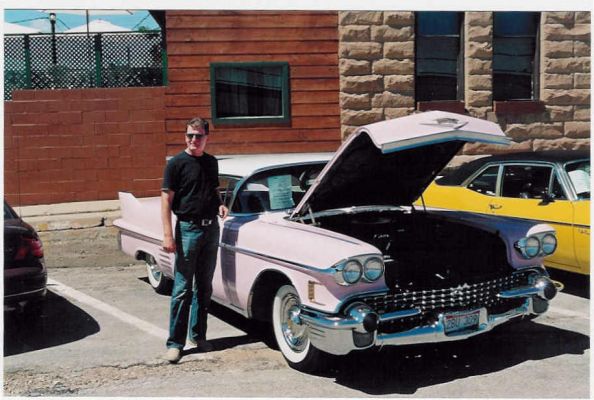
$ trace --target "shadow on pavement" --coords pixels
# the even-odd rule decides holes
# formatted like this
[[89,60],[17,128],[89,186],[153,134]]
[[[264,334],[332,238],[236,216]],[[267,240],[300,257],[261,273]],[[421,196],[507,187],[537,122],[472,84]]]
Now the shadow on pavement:
[[[212,301],[209,310],[209,314],[234,327],[247,333],[246,335],[226,338],[208,339],[213,346],[215,351],[223,350],[246,344],[263,341],[270,346],[271,334],[271,330],[267,324],[258,321],[247,319],[238,313],[231,310]],[[194,354],[200,352],[196,349],[192,348],[184,351],[184,354]],[[148,285],[150,285],[148,278],[143,276],[137,279],[144,282]],[[170,297],[170,294],[162,294],[154,293],[158,295]]]
[[[218,351],[246,344],[260,342],[268,340],[268,325],[258,321],[248,319],[239,314],[220,305],[212,302],[209,308],[209,313],[218,319],[246,333],[246,335],[226,338],[221,338],[208,340],[213,345],[215,350]],[[189,353],[197,352],[192,349]]]
[[580,297],[588,299],[590,298],[590,282],[589,275],[583,275],[560,270],[548,268],[547,271],[548,271],[552,279],[562,282],[564,285],[563,293],[566,293]]
[[87,313],[67,300],[48,290],[46,301],[41,316],[28,315],[18,311],[4,312],[4,356],[9,356],[47,348],[76,341],[100,331],[99,324]]
[[402,347],[387,347],[380,351],[374,350],[351,354],[341,361],[327,376],[335,378],[336,383],[372,395],[399,394],[414,394],[418,389],[468,377],[492,373],[532,360],[540,360],[567,354],[583,354],[589,347],[589,336],[540,324],[530,321],[524,321],[497,328],[490,333],[458,342],[418,345]]

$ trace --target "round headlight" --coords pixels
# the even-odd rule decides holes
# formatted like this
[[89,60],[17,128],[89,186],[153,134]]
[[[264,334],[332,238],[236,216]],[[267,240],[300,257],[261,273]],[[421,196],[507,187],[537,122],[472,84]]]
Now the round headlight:
[[383,263],[381,259],[377,257],[372,257],[366,261],[364,266],[363,273],[365,278],[369,281],[375,281],[381,277],[383,273],[384,267]]
[[552,254],[556,249],[557,245],[557,240],[555,236],[551,234],[546,234],[542,239],[542,249],[545,254],[548,255]]
[[530,258],[536,257],[539,254],[540,250],[540,242],[538,238],[531,236],[533,237],[528,237],[525,242],[524,249],[526,256]]
[[362,266],[359,262],[355,260],[351,260],[346,263],[342,271],[342,275],[345,282],[351,284],[356,283],[361,278],[362,274]]

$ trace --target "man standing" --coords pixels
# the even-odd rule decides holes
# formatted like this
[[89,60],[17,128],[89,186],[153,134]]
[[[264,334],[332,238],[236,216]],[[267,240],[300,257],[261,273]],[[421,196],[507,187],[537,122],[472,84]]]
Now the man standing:
[[[185,137],[186,149],[169,160],[165,168],[161,199],[161,208],[164,236],[163,247],[166,252],[176,252],[174,281],[170,307],[169,337],[166,344],[168,349],[164,358],[173,364],[178,362],[187,337],[202,351],[212,351],[212,345],[206,341],[207,315],[212,289],[212,282],[216,261],[219,237],[217,214],[224,219],[228,213],[228,209],[223,205],[217,190],[218,186],[218,163],[215,157],[204,152],[208,137],[209,129],[208,121],[198,117],[188,121]],[[173,234],[171,212],[175,213],[177,220],[175,227],[175,240]],[[188,318],[191,326],[188,332]]]

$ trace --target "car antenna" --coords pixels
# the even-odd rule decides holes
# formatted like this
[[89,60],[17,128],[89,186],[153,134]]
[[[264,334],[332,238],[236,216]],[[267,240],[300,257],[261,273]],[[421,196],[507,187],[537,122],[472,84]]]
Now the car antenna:
[[423,194],[421,194],[420,197],[423,207],[424,212],[426,212],[426,205],[424,199]]

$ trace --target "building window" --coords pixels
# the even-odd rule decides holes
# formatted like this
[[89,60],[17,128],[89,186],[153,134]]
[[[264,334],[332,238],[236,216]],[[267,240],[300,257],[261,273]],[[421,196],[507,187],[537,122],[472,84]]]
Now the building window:
[[538,35],[539,13],[533,12],[494,12],[493,46],[493,100],[499,101],[506,100],[537,100],[538,94]]
[[212,109],[212,119],[215,125],[239,123],[243,124],[282,123],[289,123],[290,115],[289,86],[289,64],[282,62],[263,62],[259,63],[210,63]]
[[415,85],[416,101],[425,101],[461,100],[463,96],[463,46],[461,46],[463,13],[459,12],[417,12],[415,16],[416,60]]

